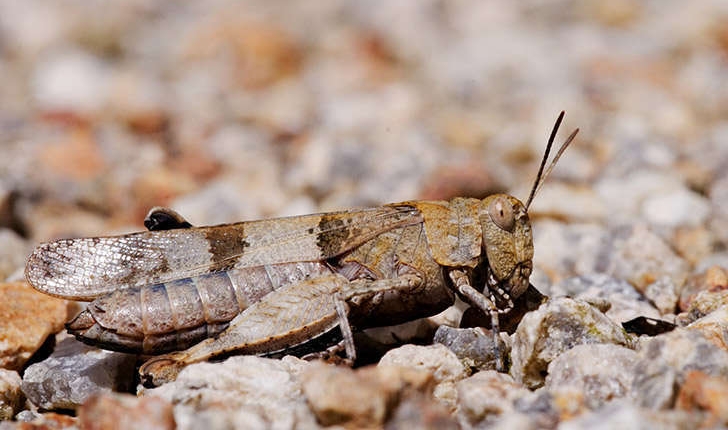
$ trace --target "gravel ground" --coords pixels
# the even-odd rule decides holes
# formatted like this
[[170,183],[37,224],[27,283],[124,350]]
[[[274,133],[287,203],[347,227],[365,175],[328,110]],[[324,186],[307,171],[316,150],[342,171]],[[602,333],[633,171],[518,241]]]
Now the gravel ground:
[[[408,428],[714,428],[728,425],[728,3],[721,0],[673,1],[368,1],[128,2],[0,0],[0,289],[2,293],[0,337],[0,420],[0,429],[37,425],[63,429],[113,424],[120,428],[318,428],[322,426]],[[62,332],[62,323],[79,310],[78,305],[35,293],[22,279],[26,257],[39,242],[58,238],[115,234],[143,229],[142,220],[151,206],[170,206],[198,225],[371,206],[405,200],[480,197],[504,190],[525,201],[554,120],[561,110],[568,112],[558,140],[577,127],[581,131],[530,208],[535,247],[533,285],[550,298],[503,337],[509,373],[493,371],[493,339],[479,328],[439,330],[432,345],[432,323],[458,324],[459,309],[417,324],[371,332],[372,338],[422,339],[423,332],[431,341],[390,350],[376,365],[349,369],[294,358],[234,357],[224,362],[192,365],[174,382],[133,395],[136,357],[84,346]],[[620,324],[641,315],[678,325],[674,330],[654,336],[628,334]]]

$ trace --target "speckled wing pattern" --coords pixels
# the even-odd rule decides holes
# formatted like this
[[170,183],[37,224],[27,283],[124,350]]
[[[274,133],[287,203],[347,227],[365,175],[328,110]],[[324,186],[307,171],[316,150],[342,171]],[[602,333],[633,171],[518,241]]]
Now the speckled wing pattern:
[[391,229],[423,222],[421,214],[410,205],[392,205],[368,209],[289,217],[194,228],[134,233],[118,236],[66,239],[41,244],[31,255],[26,266],[26,278],[38,290],[50,295],[77,300],[90,300],[117,289],[167,282],[222,270],[301,261],[322,261],[344,253]]

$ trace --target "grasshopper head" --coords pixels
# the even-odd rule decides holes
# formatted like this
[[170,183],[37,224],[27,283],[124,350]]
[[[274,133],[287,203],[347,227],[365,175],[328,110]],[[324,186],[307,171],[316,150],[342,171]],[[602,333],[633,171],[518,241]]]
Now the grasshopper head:
[[[575,129],[561,146],[547,169],[544,171],[556,134],[565,114],[563,110],[558,117],[550,135],[539,169],[526,204],[509,195],[501,194],[492,195],[482,200],[479,210],[479,216],[483,234],[483,246],[488,262],[486,285],[495,299],[501,303],[506,302],[508,308],[513,307],[513,301],[525,292],[529,285],[529,278],[533,268],[533,242],[531,228],[527,210],[534,197],[563,153],[573,140],[580,129]],[[497,306],[502,310],[508,309]]]
[[508,302],[520,296],[528,288],[530,275],[533,267],[533,243],[531,227],[526,208],[517,198],[504,194],[496,194],[483,199],[480,205],[479,216],[483,234],[483,247],[488,261],[487,276],[486,284],[491,293],[501,300]]

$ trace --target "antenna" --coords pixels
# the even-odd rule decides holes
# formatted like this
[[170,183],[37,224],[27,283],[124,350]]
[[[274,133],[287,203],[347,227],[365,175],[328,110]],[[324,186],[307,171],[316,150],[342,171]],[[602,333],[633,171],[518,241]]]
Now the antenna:
[[575,129],[561,146],[546,171],[544,173],[544,168],[550,154],[550,152],[558,130],[565,115],[565,111],[561,111],[551,132],[542,160],[535,180],[529,195],[526,205],[526,211],[528,209],[535,196],[555,166],[557,162],[566,149],[578,133],[579,129]]

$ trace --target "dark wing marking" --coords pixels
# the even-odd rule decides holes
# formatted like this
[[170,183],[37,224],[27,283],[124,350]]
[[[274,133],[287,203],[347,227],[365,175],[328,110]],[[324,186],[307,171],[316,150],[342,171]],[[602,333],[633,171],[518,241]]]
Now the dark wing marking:
[[26,278],[33,287],[46,294],[78,300],[90,300],[114,290],[175,280],[234,267],[240,268],[301,261],[319,261],[334,257],[362,244],[381,233],[395,228],[422,222],[421,214],[411,206],[400,205],[358,210],[244,222],[217,226],[134,233],[122,236],[64,239],[42,244],[32,253],[26,266]]

